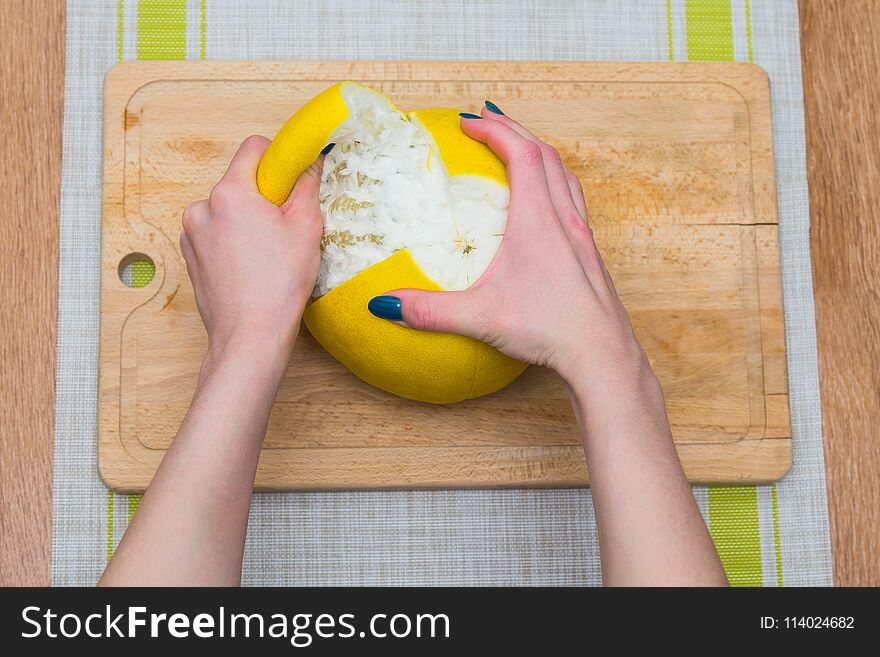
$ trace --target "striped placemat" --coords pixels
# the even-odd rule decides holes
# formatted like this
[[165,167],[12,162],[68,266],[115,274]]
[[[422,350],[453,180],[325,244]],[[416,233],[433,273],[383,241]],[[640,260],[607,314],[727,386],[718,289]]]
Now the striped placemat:
[[[96,470],[96,396],[99,299],[102,79],[110,66],[124,59],[496,59],[754,61],[768,70],[771,82],[794,454],[792,471],[777,486],[695,487],[695,493],[732,584],[752,586],[831,584],[831,563],[824,472],[811,273],[797,8],[795,0],[751,3],[747,0],[638,0],[606,2],[519,0],[489,1],[331,0],[298,2],[198,0],[68,0],[62,200],[52,582],[58,585],[94,584],[123,533],[141,498],[110,493],[101,483]],[[602,581],[590,492],[581,490],[515,490],[256,494],[250,519],[243,578],[244,584],[333,585],[592,585]],[[153,274],[149,263],[135,262],[122,275],[132,286],[144,286]]]

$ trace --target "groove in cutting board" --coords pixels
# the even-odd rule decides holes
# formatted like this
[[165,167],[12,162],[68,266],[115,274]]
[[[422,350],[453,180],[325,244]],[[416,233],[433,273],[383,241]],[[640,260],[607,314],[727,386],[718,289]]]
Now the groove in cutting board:
[[[689,479],[702,482],[772,481],[786,472],[790,463],[790,432],[768,80],[757,66],[734,63],[707,64],[384,62],[126,62],[111,70],[105,82],[104,183],[99,404],[99,470],[114,490],[143,491],[180,424],[193,393],[206,338],[177,246],[181,212],[190,201],[207,196],[242,139],[253,132],[272,136],[293,111],[322,89],[341,79],[357,79],[386,93],[403,109],[446,105],[472,111],[488,96],[560,149],[564,160],[583,182],[598,243],[642,342],[662,383],[675,439]],[[256,478],[259,489],[305,489],[586,485],[584,458],[563,384],[551,371],[531,367],[514,385],[489,397],[443,407],[401,400],[362,383],[337,363],[303,330],[273,410]],[[126,288],[117,275],[118,262],[131,252],[147,253],[156,264],[156,278],[143,289]]]

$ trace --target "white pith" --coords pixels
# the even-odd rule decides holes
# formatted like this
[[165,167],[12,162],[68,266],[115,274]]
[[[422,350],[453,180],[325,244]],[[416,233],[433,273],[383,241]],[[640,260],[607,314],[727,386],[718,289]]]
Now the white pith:
[[416,121],[394,109],[384,97],[360,85],[346,84],[341,92],[350,114],[329,139],[337,144],[325,158],[319,195],[324,224],[321,264],[314,295],[319,297],[366,269],[407,247],[421,271],[446,290],[461,290],[473,285],[488,267],[497,250],[506,225],[509,194],[507,187],[493,180],[475,175],[449,177],[430,134]]

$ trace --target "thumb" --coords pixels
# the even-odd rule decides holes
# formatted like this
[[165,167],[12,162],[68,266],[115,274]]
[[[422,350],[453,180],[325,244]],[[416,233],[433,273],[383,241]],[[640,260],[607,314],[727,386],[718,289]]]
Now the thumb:
[[296,181],[287,199],[281,204],[280,209],[285,216],[289,216],[294,212],[294,208],[302,208],[311,205],[318,207],[318,199],[324,160],[323,152],[307,169],[302,172]]
[[250,191],[258,192],[256,180],[256,172],[262,157],[270,142],[269,138],[259,135],[251,135],[242,142],[230,163],[220,182],[227,182]]
[[479,325],[478,314],[473,311],[473,295],[467,291],[446,292],[411,289],[398,289],[373,298],[368,303],[368,310],[377,317],[390,320],[415,329],[440,332],[456,333],[479,339]]
[[279,208],[286,219],[293,222],[297,231],[301,233],[308,244],[319,243],[323,232],[323,221],[318,198],[318,193],[324,157],[322,155],[299,176],[289,196]]

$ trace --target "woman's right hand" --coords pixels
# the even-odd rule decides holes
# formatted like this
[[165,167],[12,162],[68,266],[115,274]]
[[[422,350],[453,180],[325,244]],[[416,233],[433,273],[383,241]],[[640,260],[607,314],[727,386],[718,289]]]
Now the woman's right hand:
[[627,383],[649,370],[648,362],[634,335],[627,315],[594,241],[580,182],[564,165],[557,151],[511,118],[483,109],[482,118],[462,118],[462,130],[473,138],[487,144],[506,164],[510,194],[507,228],[495,258],[481,278],[467,290],[456,292],[433,292],[411,289],[389,290],[379,304],[371,302],[371,307],[399,307],[398,314],[374,313],[387,318],[398,319],[411,328],[463,334],[488,343],[509,356],[533,364],[548,366],[559,373],[569,384]]
[[482,119],[464,119],[461,126],[468,135],[489,145],[506,164],[511,194],[506,231],[494,260],[478,282],[462,292],[430,292],[403,288],[387,294],[399,298],[399,312],[392,316],[415,328],[460,333],[485,341],[512,357],[555,369],[568,384],[583,439],[597,525],[604,581],[610,585],[726,585],[725,573],[682,468],[672,438],[661,387],[633,333],[631,324],[594,242],[579,181],[563,164],[557,151],[511,119],[483,109]]

